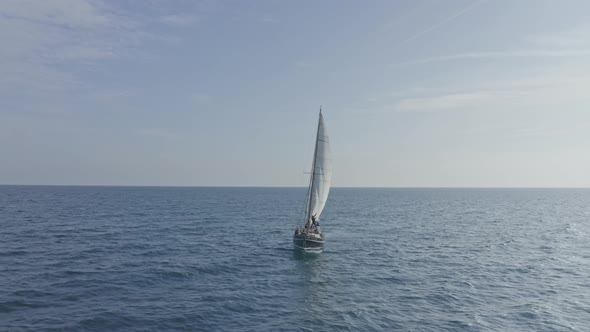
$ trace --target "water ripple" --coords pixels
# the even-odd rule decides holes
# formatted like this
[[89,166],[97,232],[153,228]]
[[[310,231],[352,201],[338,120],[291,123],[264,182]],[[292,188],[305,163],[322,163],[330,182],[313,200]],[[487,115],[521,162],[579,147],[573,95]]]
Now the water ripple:
[[305,189],[265,188],[14,187],[0,185],[0,331],[127,331],[131,330],[158,331],[184,330],[211,331],[382,331],[590,331],[590,247],[588,243],[590,190],[466,189],[334,189],[322,220],[329,241],[323,254],[304,254],[291,250],[290,233],[300,220]]

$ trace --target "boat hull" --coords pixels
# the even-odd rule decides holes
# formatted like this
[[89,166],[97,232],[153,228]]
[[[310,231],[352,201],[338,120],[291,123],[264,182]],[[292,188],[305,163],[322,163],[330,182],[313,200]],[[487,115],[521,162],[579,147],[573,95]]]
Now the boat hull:
[[294,235],[293,240],[294,247],[297,249],[307,251],[322,251],[324,246],[325,240],[323,234],[315,235],[297,234],[299,235]]

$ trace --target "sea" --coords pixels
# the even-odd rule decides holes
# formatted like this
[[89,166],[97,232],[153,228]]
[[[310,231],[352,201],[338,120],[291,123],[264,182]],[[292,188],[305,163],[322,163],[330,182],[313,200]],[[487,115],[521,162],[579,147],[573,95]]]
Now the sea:
[[320,222],[327,238],[324,251],[320,254],[295,252],[292,242],[293,229],[303,223],[306,188],[152,187],[29,186],[0,186],[0,331],[590,331],[590,189],[467,189],[333,188]]

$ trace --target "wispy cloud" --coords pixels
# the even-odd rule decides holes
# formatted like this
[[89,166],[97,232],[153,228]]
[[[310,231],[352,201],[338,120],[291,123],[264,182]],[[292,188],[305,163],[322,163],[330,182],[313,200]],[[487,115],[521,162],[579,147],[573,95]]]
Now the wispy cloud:
[[528,43],[538,47],[550,47],[559,49],[562,48],[570,49],[574,48],[581,49],[590,49],[590,40],[588,37],[590,33],[590,25],[586,24],[582,24],[571,28],[549,33],[533,35],[525,37],[525,41]]
[[194,15],[186,14],[173,14],[171,15],[166,15],[160,18],[159,21],[170,26],[179,27],[186,27],[191,25],[197,22],[198,21],[198,17]]
[[139,93],[135,90],[131,89],[119,89],[115,90],[107,90],[93,91],[87,96],[94,102],[102,102],[106,103],[114,101],[118,101],[124,99],[136,96]]
[[566,73],[554,74],[546,71],[537,75],[524,78],[507,78],[472,86],[457,86],[423,88],[414,88],[395,92],[391,94],[383,95],[379,98],[384,111],[392,112],[427,112],[450,111],[469,109],[477,110],[493,105],[506,107],[519,104],[544,104],[566,102],[573,102],[577,100],[587,100],[587,88],[590,84],[590,76],[583,73]]
[[515,128],[506,130],[506,135],[517,138],[528,138],[551,137],[566,137],[571,136],[577,133],[587,133],[590,128],[590,122],[578,122],[574,123],[567,123],[567,125],[559,123],[548,123],[542,126],[526,127]]
[[[191,13],[171,14],[169,6],[151,5],[155,7],[141,13],[129,11],[116,2],[112,3],[99,0],[50,0],[46,1],[24,0],[0,0],[0,78],[0,98],[3,104],[12,102],[18,108],[26,109],[27,100],[31,108],[38,108],[38,104],[42,99],[48,103],[59,98],[59,93],[81,97],[84,92],[89,99],[94,98],[95,90],[92,82],[85,80],[85,74],[91,67],[126,58],[149,59],[152,55],[139,51],[143,46],[151,42],[172,43],[176,37],[165,31],[154,29],[152,25],[163,24],[175,27],[184,27],[195,23],[198,17]],[[112,96],[112,92],[107,90],[104,94]]]
[[437,22],[414,34],[402,41],[402,44],[412,41],[421,37],[422,36],[443,26],[458,18],[471,10],[475,7],[487,1],[488,0],[481,0],[477,1],[474,1],[459,10]]
[[590,56],[590,49],[575,49],[573,50],[529,50],[515,51],[483,52],[470,52],[438,56],[425,58],[403,62],[392,65],[393,67],[440,62],[474,59],[472,60],[490,59],[513,58],[553,57],[583,57]]
[[0,75],[7,84],[0,84],[0,94],[5,98],[12,96],[20,99],[27,93],[38,98],[44,95],[46,91],[67,90],[79,86],[80,82],[72,70],[71,65],[92,63],[119,56],[127,47],[133,47],[137,23],[124,14],[115,12],[100,2],[85,0],[24,1],[9,0],[0,2],[0,41],[2,45],[0,52]]
[[480,60],[522,58],[552,58],[575,57],[586,57],[590,56],[590,29],[590,25],[577,26],[577,27],[555,32],[549,33],[526,36],[522,38],[522,48],[514,50],[490,51],[473,51],[427,57],[402,62],[391,65],[394,67],[401,67],[411,65],[464,60]]
[[452,93],[440,95],[424,97],[404,98],[387,107],[390,110],[401,112],[428,112],[446,110],[454,110],[479,104],[494,97],[494,93],[487,91],[479,91],[481,92],[461,93]]
[[104,26],[113,25],[112,15],[100,7],[99,3],[89,1],[65,0],[42,1],[28,0],[3,0],[0,6],[0,13],[5,19],[12,20],[24,20],[33,23],[38,23],[47,25],[71,27],[72,28]]

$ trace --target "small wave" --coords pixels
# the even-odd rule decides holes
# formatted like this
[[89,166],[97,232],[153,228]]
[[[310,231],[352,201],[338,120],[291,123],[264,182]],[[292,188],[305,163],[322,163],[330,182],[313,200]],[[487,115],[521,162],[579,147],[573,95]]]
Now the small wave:
[[0,313],[9,313],[20,310],[28,308],[42,308],[48,306],[45,304],[22,300],[14,300],[10,301],[0,302]]
[[19,297],[31,298],[35,298],[39,297],[50,296],[54,294],[52,293],[35,290],[19,290],[17,291],[12,292],[12,295]]
[[28,254],[30,252],[23,250],[11,250],[13,251],[8,251],[0,252],[0,257],[5,257],[20,256]]

